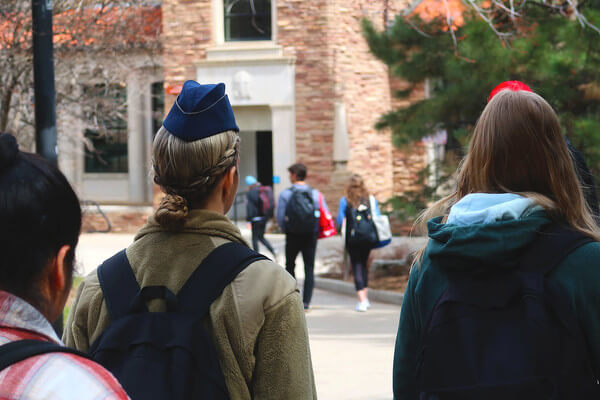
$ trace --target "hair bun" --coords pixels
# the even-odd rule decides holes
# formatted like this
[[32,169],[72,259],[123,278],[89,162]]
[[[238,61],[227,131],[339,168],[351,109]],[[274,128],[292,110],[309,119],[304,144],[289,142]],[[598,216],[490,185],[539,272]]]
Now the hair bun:
[[159,206],[155,212],[155,218],[159,224],[169,229],[178,230],[182,228],[188,215],[189,211],[186,199],[176,194],[167,193],[163,198]]
[[0,134],[0,172],[5,170],[9,168],[15,161],[17,157],[19,150],[17,142],[15,137],[9,134]]

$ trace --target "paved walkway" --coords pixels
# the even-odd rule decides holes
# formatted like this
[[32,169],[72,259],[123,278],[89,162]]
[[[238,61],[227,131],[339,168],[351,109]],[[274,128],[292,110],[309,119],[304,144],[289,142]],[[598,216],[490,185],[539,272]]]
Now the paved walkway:
[[307,319],[318,397],[322,400],[392,400],[392,370],[393,352],[400,307],[383,304],[373,304],[369,312],[361,313],[354,311],[356,301],[353,297],[336,294],[316,289],[314,293],[313,300],[314,307],[307,315]]
[[[399,306],[376,304],[366,313],[359,313],[353,310],[357,300],[353,297],[315,289],[313,300],[313,308],[307,315],[312,356],[319,400],[384,400],[392,399],[392,364],[394,343],[399,315]],[[82,234],[77,253],[79,275],[85,275],[93,271],[101,262],[132,242],[133,234]],[[281,265],[284,261],[282,235],[273,235],[271,238],[279,253],[278,261]],[[299,256],[296,269],[298,278],[303,279],[303,267]]]

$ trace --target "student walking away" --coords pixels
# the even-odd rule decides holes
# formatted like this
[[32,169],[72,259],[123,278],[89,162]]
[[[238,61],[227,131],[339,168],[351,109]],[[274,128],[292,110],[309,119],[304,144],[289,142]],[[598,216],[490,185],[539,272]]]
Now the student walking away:
[[552,108],[541,96],[528,91],[508,88],[499,91],[491,98],[476,124],[468,153],[459,170],[457,190],[433,205],[426,213],[429,242],[412,267],[401,310],[393,367],[394,398],[402,399],[600,399],[598,385],[600,357],[600,298],[598,292],[600,253],[600,231],[588,209],[556,115]]
[[324,208],[328,210],[325,200],[321,193],[306,184],[307,169],[304,164],[298,163],[289,167],[290,179],[292,186],[282,191],[279,197],[277,212],[277,222],[285,235],[286,270],[295,278],[295,260],[300,251],[303,257],[305,274],[303,293],[304,310],[309,310],[314,286],[314,267],[318,235],[320,210],[320,199]]
[[69,345],[88,352],[114,373],[133,399],[316,399],[305,317],[295,281],[278,265],[248,248],[239,230],[226,216],[234,201],[239,182],[239,132],[223,83],[203,85],[187,80],[154,140],[153,147],[154,180],[166,194],[154,214],[137,234],[129,247],[104,262],[97,271],[86,277],[78,292],[66,325],[65,340]]
[[264,236],[268,219],[273,218],[274,204],[273,192],[271,187],[262,185],[252,176],[246,176],[245,181],[249,187],[246,196],[246,219],[251,223],[252,241],[253,249],[258,252],[259,248],[258,243],[263,243],[275,258],[276,254],[270,242]]
[[342,226],[345,222],[344,237],[345,245],[350,258],[358,300],[355,310],[363,313],[371,306],[368,297],[368,271],[367,264],[370,252],[379,242],[372,215],[381,215],[377,201],[368,191],[361,176],[354,173],[350,178],[349,184],[346,190],[346,196],[340,199],[336,221],[337,225]]
[[49,321],[55,321],[62,311],[71,288],[75,253],[81,226],[81,211],[78,199],[64,176],[54,165],[36,155],[19,151],[15,137],[0,133],[0,237],[0,356],[0,398],[37,400],[48,399],[128,399],[127,395],[113,376],[101,366],[92,361],[84,354],[65,347],[57,336]]

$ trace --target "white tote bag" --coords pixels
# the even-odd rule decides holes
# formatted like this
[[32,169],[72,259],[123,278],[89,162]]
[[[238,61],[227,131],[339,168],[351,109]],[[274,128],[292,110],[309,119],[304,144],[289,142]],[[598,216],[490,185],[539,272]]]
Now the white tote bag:
[[371,213],[373,220],[377,233],[379,241],[375,248],[383,247],[391,243],[392,235],[388,215],[376,215],[376,209],[375,198],[370,194],[369,198]]

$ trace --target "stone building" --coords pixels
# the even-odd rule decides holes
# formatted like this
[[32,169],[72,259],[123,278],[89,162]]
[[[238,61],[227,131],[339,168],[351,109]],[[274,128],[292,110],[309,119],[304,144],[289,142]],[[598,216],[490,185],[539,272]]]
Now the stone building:
[[[362,18],[368,18],[381,28],[406,7],[405,0],[163,0],[162,4],[128,10],[142,19],[118,34],[99,33],[101,37],[115,38],[109,52],[87,52],[86,63],[81,62],[82,51],[72,51],[57,68],[57,86],[72,85],[73,93],[95,94],[99,98],[98,111],[85,120],[70,104],[57,108],[60,166],[83,199],[127,208],[103,208],[114,212],[113,219],[134,215],[147,215],[158,193],[150,178],[150,155],[153,136],[184,82],[190,78],[203,83],[225,82],[241,132],[241,176],[254,175],[265,184],[273,183],[276,194],[289,185],[287,166],[301,161],[309,167],[308,183],[323,191],[333,212],[351,173],[359,173],[380,201],[414,188],[417,174],[435,154],[430,145],[420,142],[407,151],[394,148],[390,131],[376,131],[374,126],[379,117],[397,104],[391,94],[398,83],[391,81],[386,66],[371,55],[361,29]],[[103,118],[102,107],[108,97],[121,99],[121,116]],[[109,31],[117,19],[113,17],[104,24]],[[110,84],[102,77],[111,77]],[[99,121],[105,131],[97,128]]]
[[296,162],[304,162],[309,168],[308,183],[321,190],[334,210],[351,173],[359,173],[364,177],[370,190],[382,201],[401,191],[415,180],[416,172],[424,167],[426,159],[424,146],[418,145],[408,153],[393,148],[390,131],[375,131],[374,126],[378,118],[392,107],[390,78],[386,66],[372,56],[362,35],[361,20],[366,17],[383,27],[384,21],[389,20],[405,7],[403,0],[162,0],[164,69],[167,107],[172,103],[183,82],[191,78],[202,83],[225,82],[240,130],[242,139],[241,176],[252,174],[264,183],[274,182],[275,193],[289,185],[287,167]]

